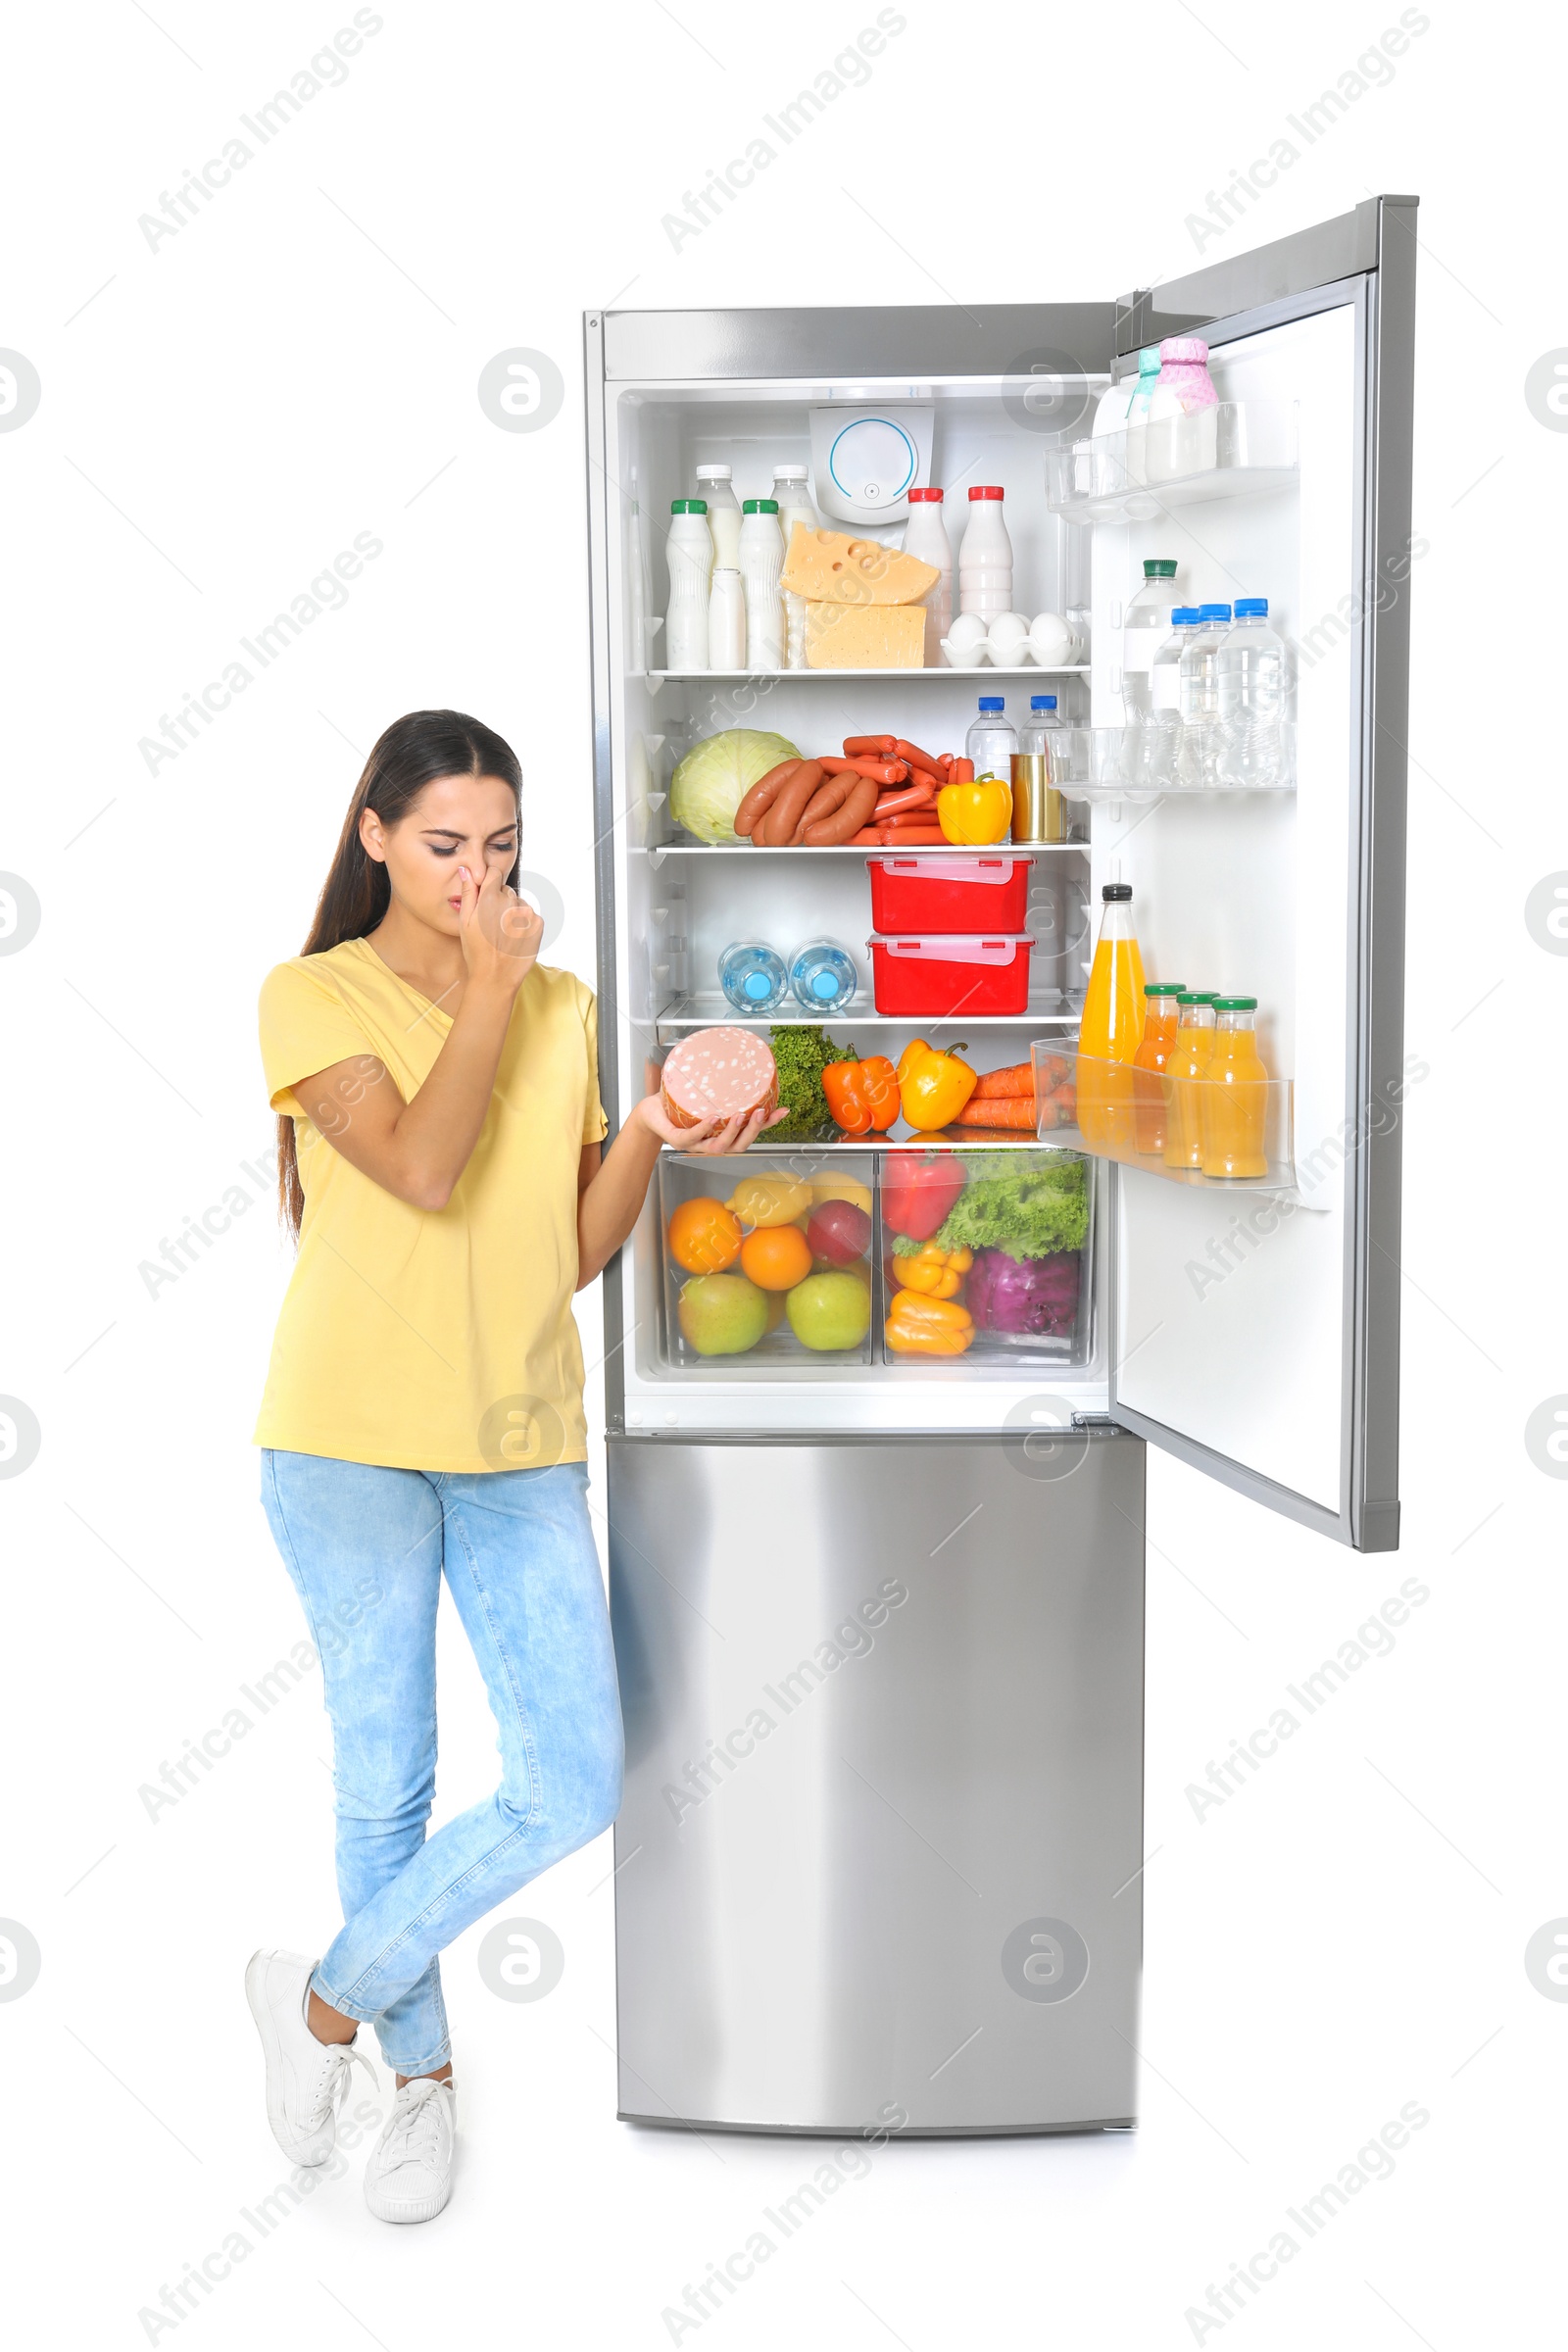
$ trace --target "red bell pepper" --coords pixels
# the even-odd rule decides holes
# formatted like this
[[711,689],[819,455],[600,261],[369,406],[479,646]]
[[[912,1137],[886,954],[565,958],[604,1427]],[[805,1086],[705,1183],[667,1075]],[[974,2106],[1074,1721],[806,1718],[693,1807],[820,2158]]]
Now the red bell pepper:
[[967,1178],[965,1167],[956,1154],[896,1150],[888,1153],[883,1176],[883,1208],[888,1231],[919,1242],[932,1239],[964,1189]]

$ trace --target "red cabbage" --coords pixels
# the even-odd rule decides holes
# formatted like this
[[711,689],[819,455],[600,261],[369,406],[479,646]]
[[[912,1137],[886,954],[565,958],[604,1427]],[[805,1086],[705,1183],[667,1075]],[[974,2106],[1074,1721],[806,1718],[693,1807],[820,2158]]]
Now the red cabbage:
[[1067,1251],[1019,1260],[999,1248],[978,1249],[965,1284],[964,1302],[977,1328],[1008,1333],[1058,1337],[1071,1336],[1076,1322],[1080,1273],[1079,1252]]

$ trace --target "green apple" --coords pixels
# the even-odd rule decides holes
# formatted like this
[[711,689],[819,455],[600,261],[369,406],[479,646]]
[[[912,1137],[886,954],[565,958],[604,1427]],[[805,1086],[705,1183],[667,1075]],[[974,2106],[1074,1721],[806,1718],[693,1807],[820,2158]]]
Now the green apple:
[[819,1351],[840,1351],[858,1346],[869,1329],[871,1306],[869,1286],[852,1272],[836,1270],[813,1273],[797,1285],[786,1295],[786,1311],[792,1332],[805,1347]]
[[678,1301],[678,1320],[683,1337],[703,1356],[742,1353],[755,1346],[767,1328],[768,1295],[744,1277],[724,1272],[697,1276],[682,1285]]

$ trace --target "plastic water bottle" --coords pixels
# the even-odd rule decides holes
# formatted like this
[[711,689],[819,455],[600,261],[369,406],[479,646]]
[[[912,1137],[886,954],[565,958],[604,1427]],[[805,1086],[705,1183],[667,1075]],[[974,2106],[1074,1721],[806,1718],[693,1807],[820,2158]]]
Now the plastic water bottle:
[[840,945],[829,939],[817,939],[799,948],[793,957],[789,977],[790,988],[799,1003],[819,1015],[836,1012],[851,1002],[858,988],[858,973],[852,958]]
[[743,941],[728,946],[718,960],[718,976],[725,999],[739,1012],[754,1015],[769,1013],[783,1003],[790,984],[783,959],[765,941]]
[[1199,608],[1181,605],[1171,611],[1171,630],[1158,648],[1148,672],[1149,708],[1135,739],[1131,772],[1138,782],[1152,787],[1176,783],[1182,736],[1180,694],[1180,665],[1183,652],[1200,627]]
[[1271,789],[1284,782],[1283,726],[1285,692],[1285,656],[1282,641],[1267,625],[1268,603],[1264,598],[1237,599],[1234,624],[1216,658],[1219,716],[1218,782],[1233,789]]
[[1123,619],[1122,692],[1124,722],[1129,725],[1143,724],[1150,712],[1150,672],[1155,653],[1168,634],[1177,563],[1169,558],[1144,561],[1143,584],[1127,605]]
[[1217,762],[1219,726],[1218,655],[1232,616],[1229,604],[1213,603],[1199,607],[1199,625],[1182,654],[1179,666],[1179,698],[1182,726],[1179,782],[1189,789],[1215,789],[1218,783]]
[[972,763],[975,780],[990,776],[1010,782],[1012,758],[1019,750],[1016,731],[1006,719],[1004,697],[983,696],[978,699],[978,717],[967,732],[964,755]]

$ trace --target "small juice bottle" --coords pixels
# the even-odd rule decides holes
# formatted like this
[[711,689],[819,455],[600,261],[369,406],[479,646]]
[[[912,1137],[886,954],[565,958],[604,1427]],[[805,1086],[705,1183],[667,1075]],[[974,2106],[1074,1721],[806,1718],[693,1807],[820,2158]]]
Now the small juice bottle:
[[1202,1173],[1211,1178],[1264,1177],[1268,1171],[1265,1143],[1269,1073],[1257,1053],[1254,1030],[1255,997],[1216,997],[1213,1041],[1200,1102]]
[[1169,1168],[1198,1169],[1201,1166],[1200,1100],[1214,1034],[1214,992],[1178,992],[1179,1026],[1177,1039],[1164,1072],[1168,1118],[1162,1155]]
[[1135,1124],[1137,1151],[1142,1154],[1157,1156],[1163,1154],[1166,1132],[1165,1090],[1158,1074],[1164,1072],[1178,1037],[1181,982],[1147,983],[1144,991],[1146,1014],[1144,1036],[1134,1059]]
[[1080,1025],[1078,1065],[1077,1105],[1079,1130],[1092,1149],[1115,1157],[1136,1150],[1131,1067],[1119,1071],[1096,1065],[1132,1063],[1144,1035],[1145,981],[1140,951],[1132,924],[1130,885],[1117,882],[1102,888],[1103,914]]

